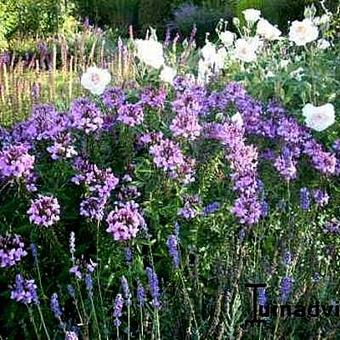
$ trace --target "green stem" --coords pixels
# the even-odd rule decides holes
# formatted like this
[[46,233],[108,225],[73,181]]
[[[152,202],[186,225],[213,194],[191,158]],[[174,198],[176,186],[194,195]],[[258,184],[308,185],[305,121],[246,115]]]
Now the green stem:
[[26,305],[28,309],[29,315],[30,320],[32,324],[36,335],[38,340],[40,340],[40,334],[38,333],[37,326],[35,322],[35,321],[31,307],[30,307],[27,305]]
[[94,316],[95,324],[97,329],[98,335],[98,339],[101,340],[101,333],[100,331],[97,317],[94,304],[92,296],[89,295],[92,307],[93,314]]
[[48,340],[50,340],[50,338],[46,325],[44,321],[44,318],[40,307],[38,303],[37,306],[41,320],[46,336]]
[[100,300],[100,305],[103,316],[104,315],[103,319],[104,323],[104,329],[106,337],[108,340],[108,336],[107,327],[104,309],[103,299],[102,294],[100,281],[100,277],[101,261],[99,256],[100,252],[99,246],[100,242],[99,243],[100,231],[100,221],[98,221],[97,224],[96,246],[96,250],[97,254],[96,255],[98,264],[97,277],[97,282]]

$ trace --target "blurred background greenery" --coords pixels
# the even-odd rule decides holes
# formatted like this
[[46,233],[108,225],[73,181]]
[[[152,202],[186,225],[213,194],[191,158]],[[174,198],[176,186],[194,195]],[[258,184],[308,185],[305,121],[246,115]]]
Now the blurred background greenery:
[[[303,16],[304,6],[313,3],[318,4],[319,0],[195,0],[191,1],[175,0],[36,0],[0,0],[0,50],[6,49],[11,40],[35,36],[45,36],[71,30],[77,22],[82,22],[88,17],[90,24],[104,28],[114,28],[123,36],[128,34],[128,25],[133,25],[136,33],[144,33],[149,26],[155,27],[162,38],[166,32],[166,28],[170,27],[173,31],[179,32],[182,36],[186,36],[194,23],[197,25],[199,35],[211,30],[212,25],[215,25],[217,19],[221,17],[228,18],[235,15],[240,16],[243,9],[250,8],[256,8],[262,10],[266,18],[284,30],[287,25],[287,21]],[[334,10],[339,0],[324,0],[326,6]]]

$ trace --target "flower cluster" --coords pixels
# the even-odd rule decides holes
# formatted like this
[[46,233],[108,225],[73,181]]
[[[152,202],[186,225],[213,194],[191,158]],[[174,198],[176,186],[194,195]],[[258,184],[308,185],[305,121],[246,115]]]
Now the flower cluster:
[[72,127],[83,131],[87,134],[94,132],[102,128],[104,120],[103,121],[103,116],[100,110],[95,103],[91,102],[88,98],[81,98],[73,101],[72,103],[70,111]]
[[31,205],[27,213],[28,213],[30,222],[39,226],[49,227],[51,226],[60,220],[60,206],[57,199],[51,196],[38,195],[37,199],[31,201]]
[[15,284],[12,285],[11,298],[12,299],[18,302],[28,305],[32,303],[36,304],[40,302],[39,301],[37,293],[37,285],[36,285],[34,280],[33,279],[29,280],[23,278],[21,274],[16,274]]
[[146,269],[146,273],[148,278],[149,286],[150,293],[152,298],[152,304],[154,307],[154,308],[158,309],[161,307],[160,300],[160,291],[158,279],[157,275],[154,270],[150,267],[147,267]]
[[116,241],[123,241],[130,240],[136,237],[137,233],[141,228],[145,227],[145,223],[144,219],[140,213],[138,204],[132,201],[124,203],[120,203],[115,209],[111,211],[107,217],[106,221],[108,225],[107,232],[111,234]]
[[12,145],[0,151],[0,176],[11,178],[18,178],[27,177],[31,172],[34,166],[35,157],[29,154],[28,152],[30,148],[24,144],[20,144],[16,145]]
[[252,225],[258,222],[262,214],[262,207],[258,195],[257,167],[258,155],[256,148],[251,145],[246,145],[244,139],[244,129],[239,127],[234,123],[230,121],[223,124],[208,124],[206,127],[206,137],[218,140],[226,147],[227,156],[232,171],[231,178],[234,184],[234,189],[239,195],[234,204],[232,211],[234,215],[238,218],[242,224]]
[[118,113],[117,120],[122,123],[131,127],[133,127],[142,124],[144,119],[144,111],[143,107],[140,103],[132,104],[128,103],[130,104],[125,104],[123,105],[118,109]]
[[20,262],[23,257],[27,255],[27,251],[25,249],[25,245],[20,235],[8,235],[4,237],[0,235],[0,268],[7,268],[15,265]]
[[105,206],[112,192],[117,186],[119,181],[117,177],[115,177],[110,168],[101,170],[94,164],[92,164],[85,160],[79,158],[75,160],[74,165],[77,175],[72,178],[72,182],[79,186],[83,182],[87,188],[89,193],[85,199],[81,202],[80,209],[80,214],[83,216],[91,219],[102,220]]

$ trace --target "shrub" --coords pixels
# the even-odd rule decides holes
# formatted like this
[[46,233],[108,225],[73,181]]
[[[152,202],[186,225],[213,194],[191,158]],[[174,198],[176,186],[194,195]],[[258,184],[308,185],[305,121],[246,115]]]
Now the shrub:
[[211,32],[212,36],[215,37],[215,29],[218,23],[221,18],[227,19],[230,18],[231,12],[226,10],[222,11],[218,9],[194,5],[190,3],[186,3],[181,5],[173,11],[173,20],[169,23],[169,27],[174,31],[180,33],[182,39],[189,37],[194,26],[196,26],[197,30],[197,41],[200,45],[204,43],[207,32]]

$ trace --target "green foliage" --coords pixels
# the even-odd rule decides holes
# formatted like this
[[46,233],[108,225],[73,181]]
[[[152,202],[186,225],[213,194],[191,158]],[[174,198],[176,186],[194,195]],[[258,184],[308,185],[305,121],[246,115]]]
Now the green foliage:
[[151,26],[157,29],[157,31],[162,31],[159,36],[162,36],[165,30],[165,24],[168,17],[171,9],[172,1],[166,0],[162,1],[154,0],[139,0],[139,25],[143,32]]
[[214,32],[216,27],[218,23],[221,18],[228,19],[231,17],[231,11],[224,9],[222,12],[221,9],[193,5],[189,3],[185,3],[174,10],[173,15],[173,21],[169,24],[174,30],[179,32],[182,38],[186,38],[189,37],[194,25],[197,29],[197,41],[199,45],[204,44],[207,32],[211,33],[214,38]]

